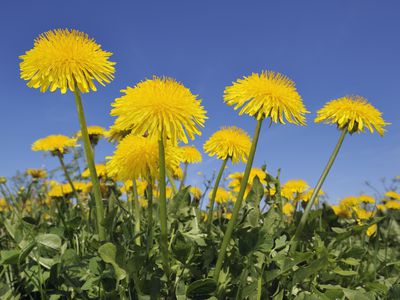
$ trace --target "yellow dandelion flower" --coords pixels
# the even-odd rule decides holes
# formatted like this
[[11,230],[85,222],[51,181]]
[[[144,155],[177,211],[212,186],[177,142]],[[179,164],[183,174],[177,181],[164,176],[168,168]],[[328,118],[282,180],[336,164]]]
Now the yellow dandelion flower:
[[282,211],[285,215],[290,216],[294,213],[295,207],[291,203],[287,203],[283,205]]
[[119,130],[116,125],[111,125],[113,126],[110,126],[109,130],[104,133],[104,136],[107,138],[109,142],[116,143],[120,142],[122,140],[131,133],[132,129],[130,127],[129,129]]
[[139,200],[139,205],[143,208],[147,208],[148,206],[148,201],[145,199],[139,199],[138,202]]
[[[102,164],[96,164],[95,166],[96,172],[98,177],[106,177],[107,175],[107,170],[106,165]],[[84,178],[90,178],[90,171],[88,168],[84,170],[81,175]]]
[[[88,126],[87,128],[90,142],[95,145],[97,145],[98,141],[103,137],[106,135],[106,131],[104,127],[93,125],[95,126]],[[79,139],[83,138],[82,137],[82,134],[80,130],[76,133],[76,137]]]
[[224,214],[226,219],[229,220],[231,220],[232,216],[232,213],[231,212],[227,212]]
[[0,212],[6,212],[8,209],[8,204],[6,200],[4,199],[6,198],[0,198]]
[[69,136],[59,135],[50,135],[46,137],[38,140],[33,143],[31,149],[34,151],[39,151],[50,152],[53,154],[61,153],[62,154],[66,152],[67,152],[68,148],[75,147],[77,146],[76,139],[68,137]]
[[26,174],[31,176],[32,178],[37,179],[41,179],[46,178],[47,174],[46,170],[42,169],[27,169],[26,172]]
[[[167,198],[172,198],[173,194],[173,190],[172,187],[168,186],[166,188],[166,198],[169,199]],[[153,188],[153,194],[157,199],[160,195],[159,190],[155,185]]]
[[85,33],[76,30],[60,29],[56,29],[42,34],[35,40],[33,48],[19,57],[22,61],[20,64],[21,78],[28,81],[28,87],[39,88],[43,93],[48,89],[52,92],[58,89],[64,94],[67,90],[74,91],[76,85],[81,92],[96,91],[95,80],[103,86],[113,79],[115,70],[114,65],[115,63],[108,60],[112,53],[103,51],[99,45]]
[[210,156],[215,156],[219,159],[226,160],[224,159],[230,158],[234,164],[241,161],[246,163],[251,145],[251,140],[248,134],[244,130],[234,126],[229,127],[225,127],[214,133],[205,143],[203,147],[205,152]]
[[185,146],[181,147],[182,151],[183,151],[182,154],[183,159],[182,162],[187,163],[193,164],[196,163],[200,163],[202,160],[202,156],[199,150],[195,149],[197,148],[193,146]]
[[385,193],[385,197],[390,198],[388,199],[400,200],[400,194],[394,191],[389,191]]
[[203,127],[206,117],[206,112],[201,104],[201,101],[187,88],[180,83],[171,78],[166,78],[153,77],[153,79],[146,80],[139,83],[134,87],[129,87],[121,92],[125,94],[114,101],[111,116],[117,116],[114,127],[118,130],[131,130],[133,134],[142,135],[147,134],[151,137],[160,136],[161,132],[175,144],[179,141],[186,143],[188,142],[188,137],[193,140],[195,135],[202,135],[198,127]]
[[270,117],[273,122],[285,124],[284,118],[290,123],[301,125],[305,125],[305,119],[304,115],[308,112],[305,107],[299,94],[296,89],[293,81],[282,74],[270,71],[262,71],[261,74],[254,73],[251,75],[238,80],[224,90],[224,100],[228,105],[233,106],[235,110],[240,109],[239,114],[247,114],[251,116],[255,116],[257,120],[264,118]]
[[374,235],[376,233],[377,229],[377,224],[372,224],[374,225],[369,226],[366,232],[366,235],[370,237]]
[[[143,180],[136,180],[136,184],[137,192],[139,196],[144,196],[144,194],[148,184],[147,181]],[[123,182],[125,183],[124,184],[121,188],[121,192],[124,193],[128,193],[132,191],[133,181],[134,180],[127,180]]]
[[203,193],[202,192],[200,188],[193,186],[189,188],[189,190],[191,194],[194,199],[199,200],[202,196]]
[[[259,168],[252,168],[250,172],[250,173],[244,196],[246,197],[251,190],[254,179],[257,176],[262,184],[265,185],[267,184],[266,179],[266,172]],[[229,175],[228,176],[229,179],[231,179],[229,186],[232,190],[233,192],[238,193],[240,189],[241,182],[243,178],[244,174],[244,172],[236,172]]]
[[390,200],[392,201],[388,201],[385,203],[385,207],[388,209],[399,210],[400,208],[400,202],[398,201]]
[[349,208],[358,207],[360,202],[359,203],[359,198],[354,196],[350,196],[343,198],[340,202],[340,206],[347,208]]
[[[314,189],[309,189],[309,190],[305,192],[302,196],[302,197],[301,201],[302,199],[304,202],[308,202],[311,198],[312,195],[314,191]],[[324,194],[325,196],[325,192],[321,189],[321,191],[320,189],[317,195],[317,199],[316,197],[315,201],[317,204],[319,200],[319,197],[323,196]]]
[[307,182],[301,179],[292,179],[294,180],[289,180],[282,186],[281,191],[282,196],[283,196],[289,200],[294,201],[302,200],[303,198],[303,193],[305,193],[309,188]]
[[386,206],[382,204],[379,204],[376,206],[378,210],[382,211],[386,211]]
[[[220,204],[228,202],[230,198],[230,193],[228,191],[221,187],[218,187],[216,194],[215,201]],[[212,192],[212,190],[209,195],[210,199],[211,198]]]
[[329,102],[322,108],[318,111],[315,121],[317,123],[323,122],[329,124],[336,124],[340,130],[345,130],[350,133],[358,132],[362,132],[367,128],[372,133],[376,130],[382,137],[385,131],[384,126],[390,125],[384,121],[382,117],[382,113],[370,104],[368,103],[366,99],[360,96],[346,96]]
[[361,203],[375,204],[375,200],[372,196],[368,195],[360,195],[358,198]]
[[60,184],[52,186],[48,193],[48,196],[51,197],[63,197],[73,193],[73,191],[70,185],[71,184]]
[[[107,170],[109,175],[118,179],[119,180],[128,180],[134,178],[147,178],[150,176],[153,178],[158,178],[158,162],[159,158],[158,147],[158,143],[156,139],[148,137],[144,137],[131,134],[123,139],[117,146],[113,156],[107,158]],[[165,149],[166,155],[166,161],[167,169],[172,170],[178,166],[179,166],[181,159],[181,150],[177,147],[167,144]]]
[[374,216],[374,212],[365,210],[365,209],[358,207],[353,208],[353,210],[355,213],[358,220],[364,220],[372,218]]
[[179,166],[178,166],[172,170],[172,175],[174,179],[181,180],[183,177],[183,171],[181,167]]
[[352,212],[350,210],[343,206],[339,205],[332,205],[331,207],[334,212],[338,217],[349,218],[352,216]]

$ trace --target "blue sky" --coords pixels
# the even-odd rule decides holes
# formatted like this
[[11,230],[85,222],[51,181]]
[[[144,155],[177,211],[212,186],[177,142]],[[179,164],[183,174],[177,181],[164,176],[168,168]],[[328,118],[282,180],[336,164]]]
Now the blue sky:
[[[51,168],[57,165],[56,159],[32,152],[29,147],[33,141],[50,134],[72,134],[79,128],[72,94],[44,93],[28,88],[23,80],[19,79],[19,56],[32,47],[34,38],[48,30],[58,28],[73,28],[86,32],[107,50],[113,52],[112,60],[117,62],[115,80],[97,92],[83,95],[88,123],[107,127],[114,121],[109,115],[110,105],[122,89],[152,75],[174,76],[202,98],[209,117],[202,135],[192,143],[200,148],[206,139],[222,125],[239,125],[252,135],[255,122],[252,118],[239,115],[222,102],[223,89],[239,77],[266,69],[281,72],[294,80],[308,110],[308,126],[276,125],[263,127],[255,162],[256,167],[266,162],[269,172],[275,175],[277,168],[282,168],[282,179],[303,178],[311,185],[315,184],[340,134],[335,127],[313,123],[315,112],[330,100],[348,94],[361,94],[382,111],[386,121],[392,123],[385,137],[367,133],[347,137],[324,187],[333,202],[346,195],[369,191],[363,183],[367,179],[380,188],[380,178],[400,175],[400,143],[399,105],[400,97],[400,1],[392,1],[232,1],[52,1],[3,1],[0,5],[0,59],[0,86],[2,146],[0,152],[0,175],[10,176],[25,168],[45,166]],[[196,172],[211,174],[221,162],[204,156],[202,164],[191,167],[190,183],[198,184],[202,181]],[[113,146],[102,141],[98,148],[97,159],[112,154]],[[228,169],[235,171],[244,169],[244,165],[236,165]]]

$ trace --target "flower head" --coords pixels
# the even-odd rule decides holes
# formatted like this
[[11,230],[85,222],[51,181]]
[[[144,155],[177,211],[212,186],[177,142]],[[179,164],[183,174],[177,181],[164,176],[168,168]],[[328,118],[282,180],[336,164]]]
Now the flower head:
[[31,176],[32,178],[37,179],[41,179],[46,178],[47,175],[46,170],[42,169],[27,169],[26,172],[26,174]]
[[196,187],[193,186],[192,188],[191,186],[189,190],[191,194],[194,199],[199,200],[202,196],[203,193],[200,188]]
[[39,151],[50,152],[53,154],[61,153],[61,154],[65,153],[68,149],[68,148],[75,147],[77,146],[76,139],[71,138],[67,136],[61,135],[50,135],[46,137],[38,140],[33,143],[31,149],[34,151]]
[[388,191],[385,193],[385,197],[390,198],[388,199],[400,200],[400,194],[395,191]]
[[282,211],[285,215],[290,216],[294,213],[295,208],[292,203],[287,203],[282,207]]
[[117,116],[115,123],[115,129],[120,131],[129,130],[134,134],[139,135],[143,135],[147,134],[151,137],[163,135],[171,140],[174,145],[179,141],[188,142],[188,137],[193,140],[195,135],[202,135],[198,127],[203,127],[206,117],[206,112],[197,97],[191,93],[191,91],[180,83],[171,78],[165,78],[153,77],[153,79],[146,80],[139,83],[134,87],[129,87],[121,92],[125,94],[114,101],[111,116]]
[[233,106],[235,110],[240,109],[239,115],[244,113],[259,119],[270,117],[273,122],[285,124],[284,118],[290,123],[301,125],[305,125],[305,119],[304,115],[308,112],[305,107],[300,96],[295,87],[294,82],[282,74],[269,71],[264,71],[260,74],[254,73],[251,75],[238,80],[226,88],[224,94],[224,99],[227,104]]
[[[155,138],[138,136],[133,134],[130,134],[119,143],[114,152],[113,156],[107,158],[107,170],[110,176],[120,180],[127,180],[140,177],[146,179],[150,176],[153,178],[157,178],[158,174],[158,163],[159,159],[158,146],[158,142]],[[178,166],[181,160],[181,150],[177,147],[167,144],[165,148],[166,156],[166,165],[167,169],[172,170]]]
[[[98,141],[103,137],[105,136],[106,132],[105,128],[102,128],[104,127],[93,125],[95,126],[88,126],[87,128],[89,139],[92,144],[93,145],[97,145]],[[76,135],[76,137],[80,139],[82,138],[82,134],[80,130],[79,130]]]
[[230,127],[225,127],[214,133],[205,143],[203,147],[205,152],[210,156],[216,156],[218,158],[223,160],[227,158],[231,158],[233,164],[240,161],[246,162],[250,150],[251,144],[251,140],[248,134],[244,130],[234,126]]
[[[106,177],[107,175],[107,170],[106,165],[102,164],[96,164],[95,166],[96,172],[98,177]],[[84,178],[90,178],[90,171],[88,168],[84,170],[81,175]]]
[[71,184],[56,184],[51,187],[48,193],[48,196],[53,197],[63,197],[73,193],[73,191],[71,186],[69,185]]
[[182,154],[183,162],[186,163],[191,163],[191,164],[195,163],[199,163],[202,161],[202,157],[200,151],[195,148],[197,147],[191,146],[184,146],[180,148],[183,150]]
[[390,125],[384,121],[382,117],[382,113],[370,104],[368,103],[366,99],[360,96],[346,96],[329,102],[322,108],[318,111],[315,121],[317,123],[323,122],[329,124],[336,124],[339,129],[348,131],[349,133],[362,132],[367,128],[372,134],[376,130],[382,137],[385,131],[384,126]]
[[99,45],[85,33],[76,30],[59,29],[46,32],[42,34],[35,40],[33,48],[19,58],[23,60],[20,64],[21,78],[28,81],[28,87],[40,88],[41,92],[45,92],[48,88],[52,92],[58,89],[64,94],[68,90],[75,91],[75,84],[81,92],[97,91],[94,81],[99,82],[103,86],[108,83],[113,79],[115,70],[114,65],[115,63],[108,60],[112,53],[103,51]]
[[301,179],[292,179],[294,180],[289,180],[283,185],[281,190],[282,196],[283,196],[289,200],[296,201],[301,200],[303,199],[306,192],[309,188],[307,182]]
[[[228,202],[230,198],[230,193],[225,189],[221,187],[218,187],[215,198],[215,201],[220,204]],[[210,196],[211,198],[212,191],[210,192]]]
[[[251,191],[254,179],[257,176],[261,183],[261,184],[265,185],[267,184],[266,177],[266,173],[264,170],[257,168],[252,168],[250,172],[244,196],[246,197],[250,191]],[[234,192],[238,193],[240,189],[241,182],[243,178],[244,174],[244,172],[236,172],[229,175],[228,178],[231,179],[229,186],[232,190]]]
[[5,198],[0,198],[0,212],[6,212],[8,210],[8,206],[9,206]]

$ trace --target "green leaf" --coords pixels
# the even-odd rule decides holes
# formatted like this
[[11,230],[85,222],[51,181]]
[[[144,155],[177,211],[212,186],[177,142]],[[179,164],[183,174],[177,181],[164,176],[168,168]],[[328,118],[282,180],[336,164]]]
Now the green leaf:
[[238,231],[238,236],[239,240],[238,244],[239,248],[239,251],[242,256],[246,256],[251,252],[256,249],[257,243],[258,245],[259,232],[259,228],[252,228],[249,230],[242,230]]
[[358,275],[358,272],[351,270],[344,270],[340,268],[336,268],[332,271],[336,274],[343,276],[353,276]]
[[37,236],[36,235],[35,241],[40,245],[42,245],[55,250],[59,250],[61,247],[62,242],[60,237],[58,235],[52,234],[41,234]]
[[4,250],[0,251],[1,260],[0,261],[1,264],[16,264],[18,263],[18,259],[20,254],[20,250],[19,249],[16,249],[12,250]]
[[306,267],[301,268],[294,273],[293,280],[294,283],[302,282],[307,278],[316,274],[327,265],[328,261],[326,256],[323,256],[323,257],[314,261],[309,265]]
[[36,246],[36,242],[34,241],[32,241],[26,246],[22,249],[18,259],[18,264],[21,264],[26,258],[34,248]]
[[118,265],[117,260],[117,248],[114,244],[110,243],[107,243],[103,245],[98,249],[98,252],[103,261],[112,265],[115,271],[116,278],[117,280],[121,280],[125,278],[127,274],[125,270]]
[[204,279],[198,280],[190,284],[187,289],[186,294],[187,297],[193,299],[206,299],[213,295],[215,292],[217,288],[217,283],[214,279],[208,278]]
[[193,249],[193,243],[189,240],[185,239],[185,237],[178,231],[174,240],[174,242],[172,246],[172,251],[173,253],[175,258],[182,263],[185,264],[189,257]]

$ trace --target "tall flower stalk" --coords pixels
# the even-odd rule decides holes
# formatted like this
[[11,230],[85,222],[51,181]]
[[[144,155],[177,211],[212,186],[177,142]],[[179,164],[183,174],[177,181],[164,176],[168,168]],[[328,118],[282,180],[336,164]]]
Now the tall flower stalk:
[[308,202],[297,228],[295,234],[292,239],[291,252],[296,250],[298,242],[300,239],[312,207],[315,202],[319,192],[336,158],[345,137],[347,133],[351,134],[365,131],[366,128],[372,133],[376,130],[382,137],[385,131],[384,127],[388,125],[382,118],[382,113],[370,104],[368,103],[366,99],[360,96],[345,96],[329,102],[321,109],[317,112],[317,116],[315,120],[318,123],[323,122],[329,124],[335,124],[341,132],[339,139],[314,189],[311,197]]
[[301,125],[305,125],[305,118],[304,116],[307,112],[302,101],[301,97],[296,90],[294,82],[282,74],[269,71],[264,71],[259,74],[255,73],[247,77],[238,80],[226,88],[224,94],[224,101],[235,109],[240,109],[239,114],[246,114],[254,117],[258,120],[253,139],[244,174],[241,183],[238,195],[234,207],[231,219],[228,224],[220,249],[214,273],[214,279],[218,282],[220,273],[227,249],[230,240],[241,208],[242,202],[246,189],[260,133],[262,123],[264,119],[269,117],[273,123],[285,123],[284,118],[290,123]]
[[85,155],[87,164],[89,169],[93,186],[92,190],[94,195],[97,226],[100,241],[104,241],[106,238],[106,234],[104,224],[104,207],[98,178],[95,166],[92,149],[87,129],[87,126],[80,94],[78,88],[75,88],[74,92],[76,105],[80,126],[84,148]]
[[233,209],[232,216],[231,220],[229,222],[226,230],[224,236],[219,252],[217,261],[213,276],[216,281],[218,281],[219,276],[222,266],[223,260],[224,260],[228,245],[232,235],[234,227],[236,223],[242,203],[253,162],[260,133],[262,123],[263,119],[259,119],[257,123],[252,142],[246,166],[242,181],[241,182],[240,189]]

